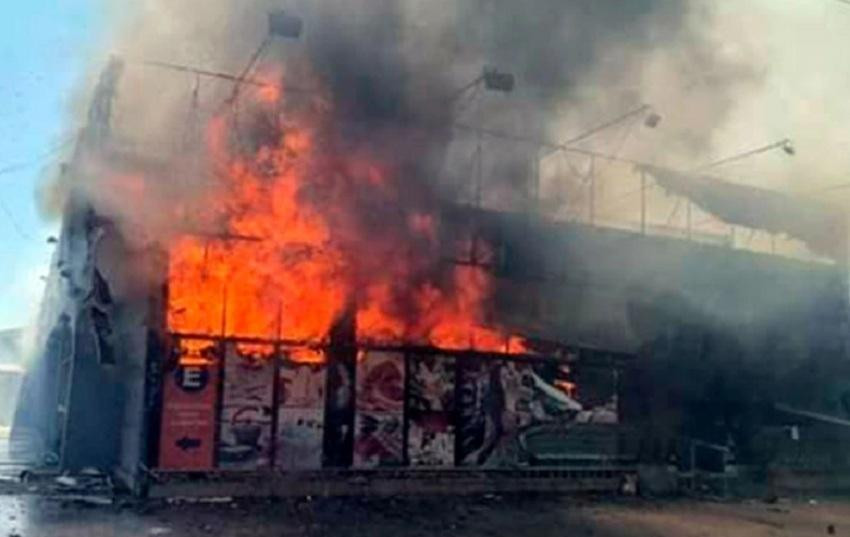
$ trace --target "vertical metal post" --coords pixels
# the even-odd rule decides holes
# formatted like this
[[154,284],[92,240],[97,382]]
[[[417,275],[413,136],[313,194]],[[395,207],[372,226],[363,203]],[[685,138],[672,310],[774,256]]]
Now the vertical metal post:
[[283,338],[282,331],[283,309],[283,303],[279,301],[276,324],[276,332],[273,356],[273,360],[274,364],[272,370],[273,379],[272,402],[271,445],[271,467],[276,468],[278,464],[278,457],[280,450],[278,443],[278,437],[279,415],[281,411],[280,407],[282,394],[280,392],[280,371],[283,361],[289,357],[284,355],[285,351],[281,341]]
[[217,468],[220,462],[219,447],[221,440],[221,425],[224,407],[224,392],[226,371],[225,364],[227,353],[227,345],[223,336],[221,340],[217,342],[213,341],[217,349],[217,362],[209,367],[217,368],[217,379],[215,409],[213,415],[213,424],[214,428],[213,435],[213,467]]
[[217,367],[217,385],[216,404],[213,422],[214,426],[213,443],[213,466],[218,467],[220,461],[219,456],[218,447],[221,441],[221,426],[224,407],[224,394],[226,370],[225,362],[227,358],[227,318],[228,310],[227,306],[228,296],[228,288],[226,280],[223,285],[222,293],[221,333],[218,341],[213,340],[218,350],[218,362],[210,367]]
[[404,370],[403,391],[403,402],[402,449],[402,459],[404,467],[411,467],[409,444],[410,446],[410,409],[411,375],[414,370],[413,363],[414,358],[409,353],[405,352],[402,358]]
[[647,229],[646,228],[647,223],[646,220],[647,215],[646,208],[646,174],[645,170],[641,170],[640,175],[640,201],[641,207],[640,206],[641,215],[640,228],[642,234],[646,234]]
[[280,369],[283,358],[283,349],[278,339],[274,344],[271,357],[272,363],[271,371],[272,379],[271,423],[270,430],[270,468],[277,468],[278,463],[277,458],[279,453],[278,436],[278,432],[281,392],[279,384]]
[[691,482],[691,490],[694,491],[697,489],[697,480],[696,457],[696,447],[694,441],[690,439],[690,458]]
[[589,222],[591,226],[595,225],[595,204],[596,188],[595,165],[595,157],[591,157],[589,172]]
[[535,153],[532,164],[532,184],[530,185],[529,200],[529,212],[536,216],[539,206],[539,195],[541,180],[541,165],[542,159],[540,147],[538,148]]
[[[451,424],[455,432],[454,437],[454,466],[459,467],[463,465],[462,441],[461,443],[463,422],[460,400],[461,402],[462,384],[465,372],[460,358],[456,356],[452,358],[454,370],[453,402],[451,414]],[[471,360],[469,362],[463,361],[468,364]]]
[[[483,133],[480,127],[476,129],[475,173],[473,189],[474,207],[473,232],[470,256],[470,261],[473,266],[477,266],[478,260],[478,254],[479,214],[481,206],[483,174]],[[475,112],[476,122],[480,121],[480,115],[481,106],[480,102],[477,98],[475,101]],[[483,78],[476,83],[481,84]]]
[[[142,433],[142,441],[145,450],[142,460],[148,468],[154,468],[159,465],[165,373],[165,364],[169,357],[173,355],[173,347],[176,343],[173,339],[164,337],[168,328],[169,287],[167,281],[160,287],[159,300],[152,297],[152,311],[157,312],[153,326],[148,325],[145,365],[146,371],[144,385],[145,411],[147,416]],[[149,485],[150,477],[147,473],[143,473],[140,478],[142,492],[146,491]],[[170,260],[166,262],[165,273],[167,273]]]
[[223,287],[222,298],[222,306],[221,329],[221,336],[223,340],[227,335],[226,329],[227,321],[227,315],[228,313],[227,308],[228,292],[227,283],[225,282]]
[[282,329],[283,313],[283,305],[280,301],[278,307],[277,319],[276,324],[277,324],[276,329],[276,338],[278,342],[283,339]]
[[476,267],[478,262],[479,221],[480,217],[479,213],[481,208],[482,196],[483,168],[483,134],[479,128],[477,131],[477,144],[475,154],[475,162],[474,195],[474,210],[473,233],[470,257],[471,264]]
[[617,421],[619,424],[620,416],[619,408],[620,404],[620,379],[619,370],[617,369],[617,365],[612,363],[613,369],[613,394],[614,412],[617,417]]
[[480,129],[477,130],[476,153],[476,172],[474,190],[474,201],[476,209],[480,209],[482,200],[483,161],[483,134]]

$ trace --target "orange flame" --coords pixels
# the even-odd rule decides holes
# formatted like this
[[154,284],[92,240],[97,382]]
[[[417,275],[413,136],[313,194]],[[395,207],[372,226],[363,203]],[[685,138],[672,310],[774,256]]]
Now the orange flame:
[[238,353],[244,356],[254,358],[260,360],[269,360],[275,355],[275,348],[273,345],[262,343],[255,343],[237,342],[236,347]]
[[190,339],[180,339],[178,342],[177,351],[179,364],[183,366],[202,366],[209,365],[213,363],[212,355],[216,346],[216,342],[210,340]]
[[574,383],[566,380],[562,380],[558,379],[560,380],[555,380],[554,384],[557,388],[561,389],[564,393],[570,397],[574,398],[577,396],[577,392],[578,386]]
[[526,352],[523,342],[485,324],[485,305],[492,291],[490,275],[480,267],[453,266],[448,278],[422,278],[423,274],[437,273],[438,254],[434,251],[439,225],[436,215],[420,207],[411,212],[394,233],[366,236],[357,224],[364,211],[356,205],[358,196],[376,200],[379,207],[398,207],[402,181],[392,167],[374,158],[328,146],[326,132],[333,129],[332,107],[326,106],[307,114],[282,117],[277,100],[286,97],[277,87],[256,91],[254,107],[267,114],[275,113],[274,128],[263,134],[269,141],[249,147],[223,116],[213,119],[208,126],[207,148],[223,184],[207,196],[208,213],[200,218],[215,233],[179,236],[170,243],[168,326],[174,332],[288,340],[306,345],[290,352],[292,360],[310,362],[323,360],[323,354],[307,347],[326,342],[331,328],[351,303],[355,304],[358,341],[425,344],[447,349],[471,349],[499,352]]
[[321,350],[304,347],[299,347],[295,348],[292,348],[287,351],[288,358],[295,363],[321,363],[325,361],[325,355]]

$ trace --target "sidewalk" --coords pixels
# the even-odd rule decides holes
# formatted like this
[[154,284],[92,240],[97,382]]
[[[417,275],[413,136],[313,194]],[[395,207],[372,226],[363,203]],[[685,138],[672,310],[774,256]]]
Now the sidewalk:
[[651,536],[690,537],[720,536],[729,537],[800,537],[848,534],[850,527],[850,502],[839,501],[766,504],[759,501],[724,503],[682,501],[660,502],[609,500],[590,501],[572,497],[555,498],[546,496],[501,498],[497,496],[412,498],[404,500],[355,498],[326,500],[272,501],[244,503],[225,498],[206,504],[178,502],[107,507],[86,507],[70,502],[55,502],[41,496],[0,496],[0,537],[134,537],[153,536],[198,537],[212,535],[219,537],[500,537],[530,536],[535,537],[591,536],[598,537],[644,537]]

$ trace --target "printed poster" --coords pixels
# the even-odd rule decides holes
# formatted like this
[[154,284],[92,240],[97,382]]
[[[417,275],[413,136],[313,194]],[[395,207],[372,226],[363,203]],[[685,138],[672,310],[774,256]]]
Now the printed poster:
[[459,463],[464,466],[493,467],[512,466],[523,463],[521,434],[534,421],[532,408],[535,395],[533,369],[529,363],[493,360],[483,358],[465,362],[460,372],[460,443]]
[[[576,382],[588,392],[592,387],[589,379],[577,380],[568,365],[549,362],[534,363],[520,361],[476,359],[462,362],[459,371],[459,465],[478,467],[520,467],[547,460],[553,455],[566,456],[573,452],[583,453],[587,448],[576,441],[578,425],[585,423],[616,423],[616,394],[607,386],[600,385],[594,399],[581,400],[577,396]],[[610,373],[600,372],[603,379]]]
[[171,367],[164,372],[162,409],[159,454],[159,468],[164,470],[187,471],[204,471],[214,468],[215,413],[217,398],[220,349],[218,342],[205,340],[181,340],[176,342],[174,361]]
[[303,363],[295,363],[287,361],[280,365],[278,372],[278,390],[279,398],[275,466],[283,470],[309,470],[321,468],[324,431],[324,417],[326,370],[325,364]]
[[401,466],[404,462],[404,357],[401,353],[379,352],[367,352],[357,363],[355,437],[353,459],[355,467],[366,468],[389,466]]
[[252,470],[270,465],[272,444],[272,416],[275,349],[269,345],[247,345],[233,342],[226,344],[224,371],[224,386],[218,444],[217,448],[218,466],[225,469]]
[[415,467],[445,467],[454,465],[455,451],[454,405],[455,393],[455,358],[442,356],[423,356],[410,358],[408,402],[408,452],[410,464]]

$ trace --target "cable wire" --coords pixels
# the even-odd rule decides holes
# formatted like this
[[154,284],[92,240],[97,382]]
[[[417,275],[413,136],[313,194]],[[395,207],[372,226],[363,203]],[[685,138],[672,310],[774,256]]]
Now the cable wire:
[[5,217],[9,222],[16,233],[22,238],[26,240],[33,240],[34,237],[25,232],[17,220],[12,213],[5,201],[0,198],[0,212],[3,212]]
[[0,175],[4,175],[16,172],[44,162],[48,158],[54,155],[72,143],[76,139],[76,135],[72,135],[65,139],[55,146],[40,154],[28,160],[10,164],[0,168]]

